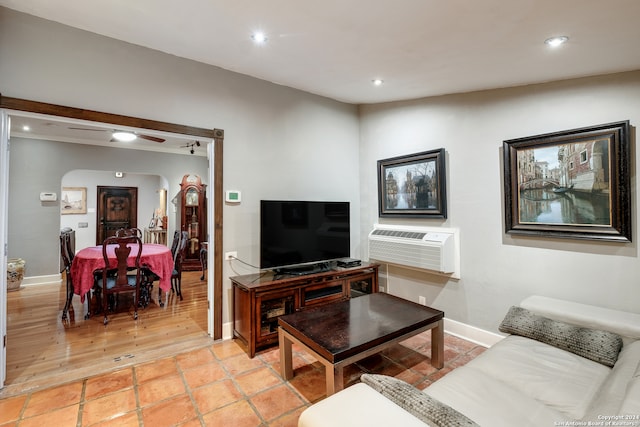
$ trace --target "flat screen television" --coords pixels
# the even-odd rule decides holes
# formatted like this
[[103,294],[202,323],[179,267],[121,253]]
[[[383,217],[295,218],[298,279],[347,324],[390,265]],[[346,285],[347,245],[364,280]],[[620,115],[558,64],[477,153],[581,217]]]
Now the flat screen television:
[[261,221],[260,234],[260,268],[264,270],[271,269],[279,273],[304,274],[325,270],[329,261],[350,257],[350,202],[322,201],[299,201],[261,200],[260,217]]

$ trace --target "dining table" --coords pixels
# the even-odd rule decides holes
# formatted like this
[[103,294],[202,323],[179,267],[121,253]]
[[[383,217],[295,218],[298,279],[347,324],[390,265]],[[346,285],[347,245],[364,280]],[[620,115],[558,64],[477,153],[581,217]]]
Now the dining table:
[[[74,293],[80,296],[83,303],[87,293],[91,290],[94,285],[94,271],[105,269],[105,264],[103,254],[103,245],[82,248],[75,255],[71,267],[71,274],[73,281]],[[161,244],[144,243],[142,247],[140,262],[141,267],[148,269],[158,278],[160,289],[166,292],[170,290],[172,273],[174,268],[174,263],[170,248]],[[114,268],[118,265],[115,253],[116,244],[107,246],[107,256],[109,260],[109,268]],[[128,258],[132,267],[135,262],[136,251],[132,250]]]

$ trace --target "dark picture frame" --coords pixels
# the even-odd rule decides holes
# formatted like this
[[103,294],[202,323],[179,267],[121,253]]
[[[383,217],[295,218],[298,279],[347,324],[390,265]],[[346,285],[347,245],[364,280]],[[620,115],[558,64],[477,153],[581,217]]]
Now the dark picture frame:
[[505,230],[507,234],[562,238],[584,239],[627,243],[632,241],[631,218],[630,157],[630,129],[629,120],[503,141],[504,192],[505,202]]
[[444,148],[433,150],[381,160],[377,161],[378,173],[378,191],[379,217],[420,217],[447,218],[446,187],[445,154]]

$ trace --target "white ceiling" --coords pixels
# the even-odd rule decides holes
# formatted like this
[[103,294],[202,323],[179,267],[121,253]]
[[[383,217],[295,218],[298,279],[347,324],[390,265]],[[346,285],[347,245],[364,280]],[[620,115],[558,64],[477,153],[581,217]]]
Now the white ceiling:
[[[332,0],[57,0],[0,0],[0,5],[82,29],[341,101],[357,104],[374,103],[529,84],[577,77],[640,69],[640,0]],[[558,35],[570,36],[569,43],[553,51],[543,43],[546,38]],[[269,41],[260,47],[252,43],[250,36],[255,29],[265,31]],[[386,83],[374,88],[371,80],[379,77]]]
[[[112,126],[100,123],[83,121],[57,117],[52,117],[36,114],[17,112],[10,116],[11,122],[10,133],[11,137],[21,137],[33,139],[53,140],[57,141],[82,144],[106,146],[117,148],[132,149],[207,157],[207,140],[195,138],[191,136],[131,128],[120,126],[116,129]],[[132,142],[121,142],[114,140],[112,134],[115,130],[130,131],[138,135],[137,139]],[[143,138],[149,136],[165,140],[160,142]],[[28,125],[29,129],[25,131],[24,127]]]

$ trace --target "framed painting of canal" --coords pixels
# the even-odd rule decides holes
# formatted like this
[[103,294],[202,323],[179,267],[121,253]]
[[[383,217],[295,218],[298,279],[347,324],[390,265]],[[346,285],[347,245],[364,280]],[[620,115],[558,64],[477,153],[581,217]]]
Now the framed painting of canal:
[[434,150],[403,156],[386,159],[378,161],[378,187],[379,215],[383,217],[412,216],[439,218],[446,218],[447,212],[446,205],[445,150],[442,148]]
[[631,224],[630,163],[630,128],[628,120],[590,127],[503,141],[505,213],[505,230],[508,234],[623,242],[632,242]]

